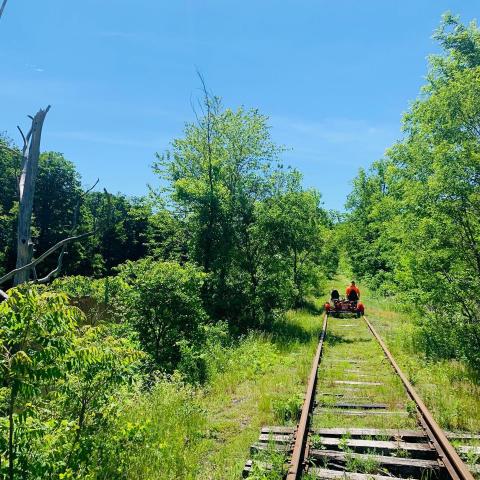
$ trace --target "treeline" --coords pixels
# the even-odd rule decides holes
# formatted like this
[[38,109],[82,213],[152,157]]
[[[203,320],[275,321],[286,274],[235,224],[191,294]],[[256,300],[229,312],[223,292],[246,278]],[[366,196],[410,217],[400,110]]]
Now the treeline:
[[461,24],[458,17],[446,14],[434,37],[443,49],[442,54],[431,56],[427,80],[419,98],[414,102],[403,121],[404,138],[389,149],[384,158],[374,163],[370,169],[359,173],[347,203],[349,214],[343,233],[352,267],[356,275],[369,281],[377,289],[388,295],[395,294],[418,313],[420,328],[417,340],[428,355],[437,358],[456,358],[464,360],[479,372],[480,368],[480,86],[480,31],[474,22],[467,26]]
[[[153,241],[157,218],[150,203],[144,198],[130,198],[122,194],[110,195],[108,206],[103,198],[103,193],[91,192],[84,194],[80,175],[73,164],[60,153],[54,152],[45,152],[40,156],[34,203],[33,222],[33,240],[36,257],[59,241],[68,236],[73,224],[76,207],[80,201],[80,213],[78,221],[77,233],[86,233],[100,226],[96,235],[72,244],[64,258],[63,274],[78,274],[99,277],[112,273],[112,268],[128,259],[139,259],[150,251],[149,242]],[[18,195],[17,194],[17,177],[19,173],[21,152],[4,137],[0,137],[0,275],[15,268],[16,252]],[[55,266],[56,258],[50,257],[37,268],[39,276],[52,270]]]
[[[78,233],[92,230],[95,224],[101,227],[98,233],[69,247],[64,272],[70,274],[45,287],[28,283],[8,291],[9,299],[0,304],[2,323],[0,334],[2,382],[0,390],[0,476],[10,478],[126,478],[131,459],[125,452],[125,444],[140,451],[146,439],[145,426],[120,423],[119,414],[128,402],[164,385],[166,375],[174,375],[177,381],[198,385],[232,362],[230,351],[250,329],[271,329],[287,309],[300,306],[310,294],[319,293],[323,280],[337,270],[338,255],[332,217],[321,206],[319,192],[301,187],[301,174],[280,164],[281,149],[271,141],[266,117],[255,110],[223,109],[218,99],[205,94],[203,116],[185,128],[184,136],[173,141],[170,151],[158,156],[153,169],[164,187],[141,199],[130,199],[122,195],[110,195],[107,203],[99,192],[82,193],[80,177],[71,163],[58,153],[42,154],[35,200],[34,222],[36,251],[42,252],[69,233],[76,203],[81,203]],[[0,154],[2,244],[4,272],[13,266],[16,210],[15,193],[16,149],[4,141]],[[41,266],[49,272],[54,264]]]

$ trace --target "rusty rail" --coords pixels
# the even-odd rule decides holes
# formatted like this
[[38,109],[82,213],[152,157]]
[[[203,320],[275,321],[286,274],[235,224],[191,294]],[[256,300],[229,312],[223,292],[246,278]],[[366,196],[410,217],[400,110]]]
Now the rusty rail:
[[304,403],[302,409],[301,416],[295,434],[295,442],[287,475],[286,480],[295,480],[299,479],[301,474],[304,460],[304,454],[308,435],[308,431],[310,419],[310,415],[314,404],[313,402],[317,380],[317,374],[323,348],[323,343],[325,338],[327,326],[327,315],[325,314],[319,342],[313,362],[310,374]]
[[406,389],[409,396],[416,404],[421,423],[431,441],[438,453],[439,458],[444,465],[452,479],[457,480],[474,480],[474,478],[448,439],[408,380],[397,364],[389,350],[368,319],[364,315],[364,319],[368,327],[380,345],[395,371],[401,379]]

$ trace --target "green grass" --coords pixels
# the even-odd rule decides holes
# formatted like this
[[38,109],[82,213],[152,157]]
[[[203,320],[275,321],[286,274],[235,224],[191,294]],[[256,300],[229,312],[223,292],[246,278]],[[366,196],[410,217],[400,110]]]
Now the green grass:
[[[446,430],[480,433],[480,382],[477,374],[468,369],[462,362],[453,360],[431,361],[417,348],[414,340],[416,333],[415,320],[403,310],[401,305],[397,304],[394,299],[388,299],[372,292],[365,285],[360,285],[363,301],[366,307],[366,315],[389,348],[397,362],[442,428]],[[480,462],[479,455],[474,453],[461,454],[465,460],[472,465]],[[385,392],[374,398],[381,398],[393,407],[395,395]],[[456,446],[467,445],[476,445],[477,441],[467,440],[454,440]],[[380,419],[376,419],[369,425],[389,428]],[[335,285],[346,285],[348,281],[346,277],[338,277]],[[334,427],[335,419],[332,414],[332,418],[324,418],[325,423]],[[362,418],[353,421],[351,426],[364,426]],[[413,411],[411,402],[407,402],[404,407],[409,411]],[[331,371],[332,377],[338,373],[336,364]],[[373,367],[373,357],[368,364]],[[398,385],[393,384],[397,393]],[[401,419],[396,419],[398,423],[401,424]],[[344,362],[343,369],[347,368]]]
[[476,433],[480,432],[480,385],[475,375],[462,363],[454,360],[430,361],[419,351],[415,347],[413,340],[416,328],[413,320],[406,314],[401,312],[392,300],[388,300],[376,297],[366,290],[365,300],[368,310],[366,314],[378,332],[386,342],[389,348],[402,369],[433,414],[438,423],[447,430],[470,431]]
[[[322,316],[312,314],[309,309],[296,312],[289,312],[283,322],[279,322],[270,334],[253,333],[239,343],[237,347],[219,353],[220,359],[216,359],[216,372],[208,384],[200,388],[187,387],[174,378],[160,381],[150,394],[141,394],[125,408],[123,415],[118,421],[119,429],[129,424],[134,438],[124,443],[123,448],[128,461],[123,463],[123,477],[129,479],[223,479],[239,479],[245,462],[250,456],[249,447],[257,441],[262,425],[295,425],[322,323]],[[284,464],[274,454],[269,463]],[[257,478],[276,478],[274,472],[264,477],[257,471]]]

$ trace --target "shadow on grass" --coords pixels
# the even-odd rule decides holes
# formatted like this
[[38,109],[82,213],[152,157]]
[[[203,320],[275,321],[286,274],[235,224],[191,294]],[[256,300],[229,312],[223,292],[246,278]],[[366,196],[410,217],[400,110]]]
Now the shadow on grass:
[[300,325],[295,323],[292,323],[285,319],[280,319],[271,324],[268,332],[271,333],[273,342],[281,347],[291,346],[292,342],[307,343],[311,342],[314,338],[318,338],[321,327],[320,323],[318,331],[307,329]]
[[315,301],[309,300],[308,301],[307,299],[302,301],[297,310],[305,310],[308,314],[315,315],[319,315],[323,313],[324,311],[324,305],[319,305]]
[[328,333],[326,337],[326,342],[327,342],[329,346],[334,346],[338,344],[343,344],[364,343],[371,342],[371,339],[367,338],[352,338],[354,339],[343,337],[345,336],[337,335],[332,333]]

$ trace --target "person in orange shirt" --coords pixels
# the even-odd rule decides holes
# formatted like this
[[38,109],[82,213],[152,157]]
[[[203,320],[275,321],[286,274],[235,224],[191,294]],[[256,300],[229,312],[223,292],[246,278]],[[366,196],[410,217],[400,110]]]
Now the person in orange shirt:
[[352,281],[350,285],[347,287],[346,292],[346,296],[349,301],[352,301],[357,302],[360,298],[360,291],[358,287],[356,286],[355,281]]

